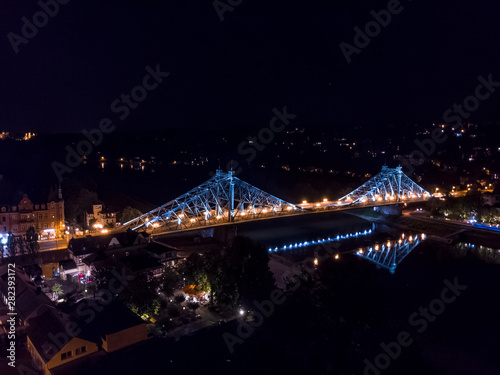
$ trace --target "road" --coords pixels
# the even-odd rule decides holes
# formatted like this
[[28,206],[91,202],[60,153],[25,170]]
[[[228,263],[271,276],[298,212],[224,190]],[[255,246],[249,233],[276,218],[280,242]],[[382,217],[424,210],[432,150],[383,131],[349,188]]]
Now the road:
[[[270,212],[264,214],[260,213],[256,215],[236,216],[233,221],[228,221],[226,217],[219,219],[217,223],[198,220],[193,223],[182,223],[183,228],[172,221],[168,224],[177,226],[167,229],[161,226],[157,228],[145,229],[152,235],[157,236],[188,231],[195,230],[205,229],[254,221],[269,220],[284,217],[289,217],[302,215],[317,214],[331,212],[341,212],[355,209],[377,207],[401,204],[424,202],[428,199],[416,199],[409,199],[397,202],[392,201],[374,202],[369,202],[362,204],[346,204],[340,205],[332,204],[332,201],[326,201],[312,204],[302,204],[296,205],[302,209],[288,212],[274,213]],[[113,233],[124,232],[127,227],[123,226],[113,231]],[[128,228],[132,228],[134,226],[129,224]],[[148,228],[143,225],[143,229]]]
[[51,251],[56,250],[67,249],[68,243],[66,239],[59,239],[55,240],[46,240],[40,241],[38,242],[39,246],[39,250],[40,252]]

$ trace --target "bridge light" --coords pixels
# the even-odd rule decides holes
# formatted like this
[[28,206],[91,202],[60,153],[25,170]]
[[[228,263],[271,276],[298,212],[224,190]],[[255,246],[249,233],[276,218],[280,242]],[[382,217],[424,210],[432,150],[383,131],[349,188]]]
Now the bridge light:
[[409,237],[409,242],[412,242],[413,240],[412,236]]
[[243,216],[247,215],[246,214],[243,210],[240,215]]
[[358,251],[358,254],[363,254],[363,250],[361,247]]
[[377,243],[374,248],[375,251],[378,251],[379,250],[379,246]]
[[223,216],[219,215],[215,218],[220,219],[221,219],[221,217]]
[[154,224],[153,222],[153,227],[155,228],[159,227],[159,225],[156,221]]
[[307,204],[307,202],[308,201],[304,200],[303,199],[302,204]]
[[423,232],[421,235],[421,239],[424,240],[426,236]]
[[329,199],[325,198],[324,197],[323,202],[328,202],[328,200]]
[[192,223],[193,223],[197,220],[195,218],[191,218],[190,221]]
[[267,209],[265,207],[262,211],[263,213],[267,213]]
[[287,210],[291,210],[294,208],[290,206],[289,207],[288,205]]
[[389,240],[387,243],[387,247],[390,248],[391,247],[391,243]]
[[339,254],[335,254],[335,257],[334,257],[337,261],[340,257]]
[[403,240],[399,239],[398,244],[401,245],[402,241]]
[[317,202],[316,207],[319,207],[320,205],[320,203],[318,203]]

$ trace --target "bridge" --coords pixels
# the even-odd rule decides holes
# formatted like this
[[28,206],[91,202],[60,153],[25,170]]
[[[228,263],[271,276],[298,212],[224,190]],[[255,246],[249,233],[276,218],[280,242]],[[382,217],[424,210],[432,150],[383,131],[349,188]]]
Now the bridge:
[[395,204],[405,202],[424,201],[432,196],[402,172],[401,167],[391,168],[384,166],[381,172],[350,193],[336,201],[325,200],[321,202],[296,204],[290,203],[261,190],[234,176],[234,171],[224,172],[218,169],[215,176],[184,194],[153,210],[123,224],[122,229],[130,229],[134,230],[143,229],[150,230],[156,234],[224,225],[240,222],[262,220],[285,216],[301,215],[306,213],[347,210],[362,207],[372,207]]

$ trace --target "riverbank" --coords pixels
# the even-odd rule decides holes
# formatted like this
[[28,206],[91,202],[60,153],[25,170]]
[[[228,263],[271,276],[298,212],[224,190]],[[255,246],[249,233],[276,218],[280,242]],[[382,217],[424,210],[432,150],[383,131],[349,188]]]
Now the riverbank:
[[369,221],[394,227],[402,230],[420,233],[462,242],[469,242],[488,247],[495,248],[500,248],[500,233],[496,232],[464,225],[439,219],[435,219],[416,217],[408,215],[398,216],[390,216],[380,215],[376,217],[359,212],[354,211],[349,214]]

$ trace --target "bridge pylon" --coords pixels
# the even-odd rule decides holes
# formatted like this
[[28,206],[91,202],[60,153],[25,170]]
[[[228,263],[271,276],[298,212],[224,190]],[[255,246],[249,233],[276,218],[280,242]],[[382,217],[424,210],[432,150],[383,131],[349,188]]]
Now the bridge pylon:
[[361,204],[371,202],[385,202],[389,201],[400,202],[412,199],[425,199],[433,196],[417,184],[402,172],[402,167],[391,168],[383,166],[381,172],[353,191],[339,199],[337,203],[344,204]]
[[135,230],[141,228],[151,229],[158,227],[158,231],[179,230],[222,224],[231,222],[258,219],[275,215],[288,214],[300,208],[293,204],[285,201],[261,190],[249,184],[234,176],[234,171],[224,172],[218,169],[215,176],[186,193],[155,209],[123,224],[123,227]]

